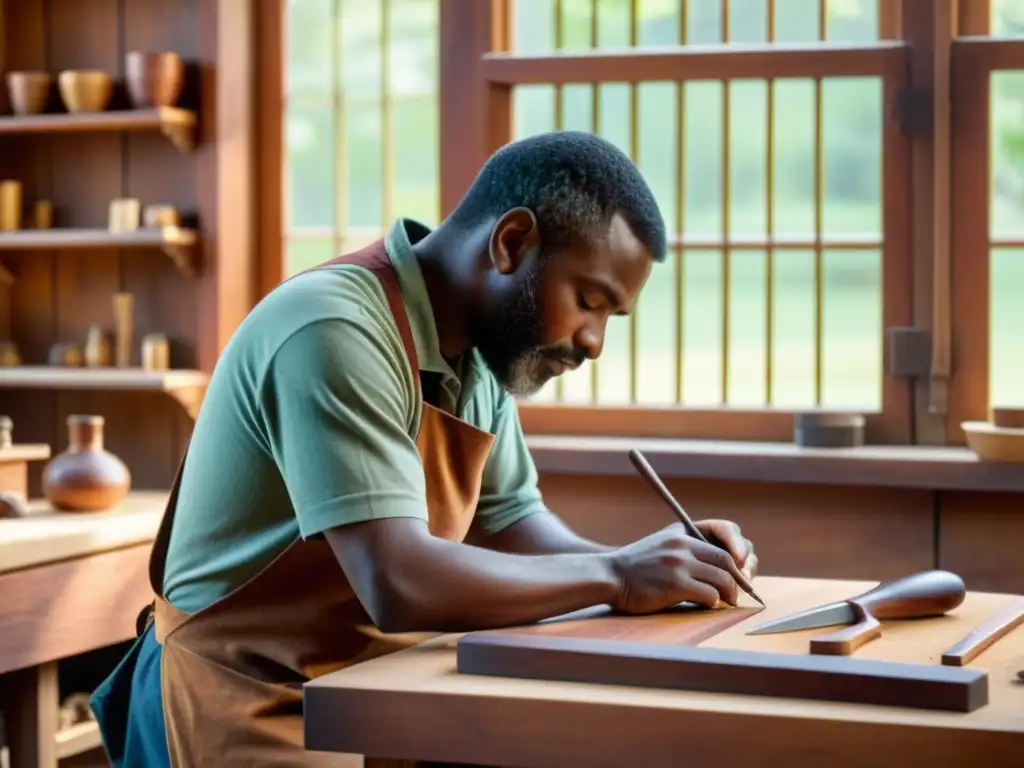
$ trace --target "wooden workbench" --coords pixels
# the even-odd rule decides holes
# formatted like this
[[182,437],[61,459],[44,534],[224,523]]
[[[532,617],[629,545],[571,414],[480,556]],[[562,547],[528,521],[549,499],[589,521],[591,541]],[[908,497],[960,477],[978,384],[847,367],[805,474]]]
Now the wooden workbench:
[[[829,766],[986,766],[1024,766],[1024,685],[1014,680],[1017,669],[1024,669],[1024,630],[1022,626],[980,655],[971,666],[990,671],[990,705],[966,714],[812,701],[460,675],[456,672],[455,635],[445,635],[413,648],[325,676],[306,685],[306,738],[309,749],[368,755],[367,765],[395,765],[386,760],[461,762],[486,765],[546,767],[697,766]],[[749,626],[826,602],[856,595],[875,585],[871,582],[760,577],[756,585],[769,608],[701,645],[806,654],[808,638],[821,630],[754,636],[744,635]],[[969,592],[963,604],[945,618],[883,624],[883,637],[858,650],[857,657],[937,664],[942,652],[1017,596]]]
[[95,723],[86,723],[58,733],[59,690],[57,665],[60,660],[119,643],[135,637],[135,619],[140,609],[152,598],[148,575],[149,552],[166,502],[167,492],[133,492],[115,509],[100,513],[60,513],[52,511],[42,499],[29,503],[31,517],[0,520],[0,704],[3,710],[12,767],[54,768],[59,760],[100,745]]

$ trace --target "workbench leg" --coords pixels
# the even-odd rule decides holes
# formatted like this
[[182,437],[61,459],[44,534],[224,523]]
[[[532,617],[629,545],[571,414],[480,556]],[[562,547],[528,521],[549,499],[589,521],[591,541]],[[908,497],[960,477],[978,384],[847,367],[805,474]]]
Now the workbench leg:
[[59,695],[57,662],[51,662],[39,666],[9,673],[3,677],[3,685],[5,694],[3,702],[10,768],[57,768],[56,739],[59,721]]

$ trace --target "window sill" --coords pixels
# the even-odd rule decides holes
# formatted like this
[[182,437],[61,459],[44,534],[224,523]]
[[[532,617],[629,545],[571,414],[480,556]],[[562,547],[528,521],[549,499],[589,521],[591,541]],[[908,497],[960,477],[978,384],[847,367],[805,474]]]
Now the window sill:
[[791,443],[769,443],[734,441],[652,439],[578,436],[527,435],[527,443],[540,473],[578,475],[630,476],[637,474],[626,454],[632,447],[642,451],[654,469],[664,478],[696,478],[732,481],[869,486],[942,491],[1024,492],[1024,465],[982,462],[968,448],[876,445],[854,448],[832,449],[803,448]]

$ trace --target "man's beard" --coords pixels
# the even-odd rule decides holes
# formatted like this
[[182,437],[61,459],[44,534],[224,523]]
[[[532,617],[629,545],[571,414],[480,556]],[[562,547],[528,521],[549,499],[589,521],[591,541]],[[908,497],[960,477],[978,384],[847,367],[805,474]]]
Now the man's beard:
[[552,359],[578,365],[584,360],[581,349],[574,352],[558,348],[547,347],[540,343],[542,326],[537,297],[537,289],[544,262],[543,257],[532,268],[511,300],[479,319],[474,330],[474,343],[484,361],[504,389],[514,396],[530,396],[540,390],[554,374],[545,362]]

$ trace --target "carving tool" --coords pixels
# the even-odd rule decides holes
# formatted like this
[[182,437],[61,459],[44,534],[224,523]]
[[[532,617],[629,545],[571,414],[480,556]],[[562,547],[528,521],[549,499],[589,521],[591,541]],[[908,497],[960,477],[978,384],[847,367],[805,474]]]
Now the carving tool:
[[963,580],[951,572],[939,570],[928,570],[880,584],[868,592],[847,599],[813,608],[760,625],[745,633],[749,635],[767,634],[839,625],[849,625],[842,629],[813,638],[810,642],[810,652],[814,654],[835,655],[848,655],[861,646],[881,635],[880,620],[934,617],[943,615],[963,602],[966,592]]
[[949,666],[963,666],[970,663],[973,659],[990,646],[1017,627],[1024,624],[1024,597],[993,616],[943,654],[941,664]]
[[[639,451],[632,448],[629,453],[630,460],[641,476],[647,481],[669,506],[686,530],[688,535],[701,541],[717,546],[708,540],[695,525],[682,507],[675,499],[650,465]],[[740,587],[751,597],[764,607],[765,604],[730,556],[729,563],[729,572]]]

